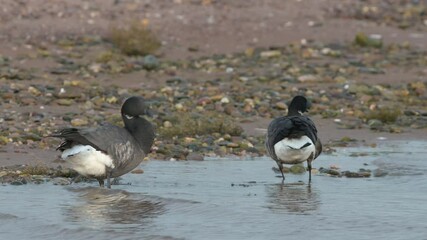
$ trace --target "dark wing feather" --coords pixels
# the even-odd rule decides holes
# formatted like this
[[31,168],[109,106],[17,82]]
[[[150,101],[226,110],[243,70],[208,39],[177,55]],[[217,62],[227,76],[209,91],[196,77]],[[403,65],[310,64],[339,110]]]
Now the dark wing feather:
[[272,158],[277,161],[278,159],[275,153],[274,146],[275,144],[285,138],[290,132],[290,128],[291,130],[293,126],[293,122],[287,117],[281,117],[274,119],[269,125],[267,130],[266,147],[267,151]]
[[61,138],[65,140],[58,148],[61,151],[78,144],[89,145],[100,151],[105,152],[113,158],[114,164],[116,169],[126,170],[128,169],[127,165],[138,165],[140,162],[129,163],[136,157],[140,157],[142,161],[144,154],[138,144],[133,138],[131,134],[126,129],[110,124],[105,124],[99,127],[84,129],[70,128],[64,129],[50,136]]
[[293,131],[300,131],[305,133],[303,134],[307,136],[313,141],[311,142],[316,143],[317,139],[317,130],[315,125],[311,119],[309,117],[305,116],[292,116],[291,119],[295,127],[294,129],[296,129]]
[[317,130],[314,124],[311,119],[306,116],[292,116],[280,117],[273,120],[270,124],[267,131],[266,148],[269,154],[274,160],[278,160],[274,150],[274,145],[278,142],[282,140],[287,137],[294,138],[300,137],[304,135],[308,136],[317,146],[317,141],[321,145],[317,137]]
[[317,138],[317,140],[315,144],[316,148],[316,154],[314,158],[316,158],[321,154],[322,150],[322,144],[319,138]]

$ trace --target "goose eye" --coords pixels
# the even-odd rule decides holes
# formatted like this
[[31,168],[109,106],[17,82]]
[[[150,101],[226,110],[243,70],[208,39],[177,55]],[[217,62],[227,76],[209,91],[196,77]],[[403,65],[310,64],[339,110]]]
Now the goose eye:
[[125,114],[124,116],[128,119],[133,119],[135,117]]

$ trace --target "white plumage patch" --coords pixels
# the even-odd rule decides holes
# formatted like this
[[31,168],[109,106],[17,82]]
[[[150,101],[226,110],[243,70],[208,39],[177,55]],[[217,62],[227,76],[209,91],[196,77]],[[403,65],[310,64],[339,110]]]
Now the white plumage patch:
[[64,150],[61,156],[62,159],[70,163],[72,168],[80,174],[84,176],[100,176],[105,175],[106,171],[106,167],[110,168],[114,168],[113,159],[109,156],[97,150],[91,146],[87,145],[77,145],[69,149]]
[[[295,164],[303,162],[307,160],[312,153],[315,157],[315,146],[311,140],[311,139],[306,136],[302,136],[301,138],[295,139],[285,138],[274,145],[275,154],[283,163],[288,164]],[[311,144],[307,147],[301,148],[308,143]]]

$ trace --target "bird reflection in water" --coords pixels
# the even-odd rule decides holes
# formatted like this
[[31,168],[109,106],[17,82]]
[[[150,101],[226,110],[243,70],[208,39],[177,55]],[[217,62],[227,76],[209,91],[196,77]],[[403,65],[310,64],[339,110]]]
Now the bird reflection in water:
[[165,212],[165,205],[161,200],[157,198],[135,193],[131,193],[121,190],[115,190],[100,188],[91,188],[77,189],[70,190],[79,193],[79,199],[81,200],[82,204],[74,206],[68,209],[67,214],[70,218],[71,221],[81,222],[86,221],[91,224],[105,224],[109,223],[118,224],[132,224],[145,225],[152,219]]
[[319,207],[320,203],[320,199],[318,194],[315,189],[310,186],[303,183],[291,183],[287,184],[274,184],[266,186],[267,196],[269,204],[267,207],[275,211],[281,212],[285,212],[299,214],[309,214],[315,212]]

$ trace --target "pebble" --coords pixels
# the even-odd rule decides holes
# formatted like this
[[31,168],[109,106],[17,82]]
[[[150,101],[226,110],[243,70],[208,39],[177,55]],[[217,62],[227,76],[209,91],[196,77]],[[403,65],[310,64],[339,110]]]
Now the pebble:
[[285,103],[281,102],[278,102],[275,104],[276,108],[277,108],[281,110],[287,110],[288,108],[288,107]]
[[184,105],[182,103],[179,103],[175,104],[175,109],[179,111],[180,111],[184,109]]
[[163,121],[163,126],[166,128],[171,128],[173,126],[171,122],[169,121],[165,121],[164,123]]
[[9,138],[5,136],[0,136],[0,145],[5,145],[9,142]]
[[221,100],[221,103],[226,103],[224,104],[230,103],[230,101],[227,97],[223,97]]
[[81,88],[77,86],[65,86],[62,88],[60,88],[60,90],[54,94],[55,97],[60,98],[80,98],[82,94],[82,88]]
[[290,170],[291,173],[296,174],[301,174],[306,172],[306,168],[301,164],[294,164],[296,165],[292,165],[289,170]]
[[89,124],[88,120],[84,119],[76,118],[77,119],[72,119],[71,121],[71,125],[75,127],[85,126]]
[[31,85],[28,89],[28,92],[35,96],[40,96],[42,94],[41,91],[36,88],[32,86]]
[[276,50],[273,50],[269,51],[264,51],[260,53],[260,57],[263,58],[272,58],[279,57],[283,54],[280,51]]
[[379,130],[383,127],[383,123],[379,120],[375,119],[372,119],[368,121],[368,125],[371,130]]
[[130,172],[133,174],[143,174],[144,172],[144,170],[142,169],[136,169]]
[[319,82],[321,80],[318,76],[309,74],[307,75],[305,75],[299,76],[297,80],[302,83],[311,82]]
[[67,178],[59,177],[55,177],[57,178],[53,178],[51,182],[52,182],[53,185],[70,185],[71,183],[69,179]]
[[373,172],[373,176],[376,177],[383,177],[388,175],[388,172],[379,168],[375,169]]
[[334,176],[341,176],[341,173],[337,170],[333,169],[329,169],[321,167],[319,170],[320,173],[328,174]]
[[11,184],[9,185],[16,185],[14,186],[22,185],[26,184],[26,182],[20,181],[13,181],[9,183]]
[[204,158],[203,154],[192,152],[188,154],[186,158],[187,160],[202,161],[204,160]]
[[153,70],[157,69],[160,65],[160,63],[156,56],[150,55],[146,55],[143,59],[143,68],[150,71]]
[[369,177],[371,176],[371,172],[367,171],[351,172],[353,171],[345,171],[342,173],[345,177],[352,178],[364,178]]
[[73,100],[69,99],[60,99],[56,100],[56,102],[58,105],[65,106],[70,106],[74,104],[75,102]]

